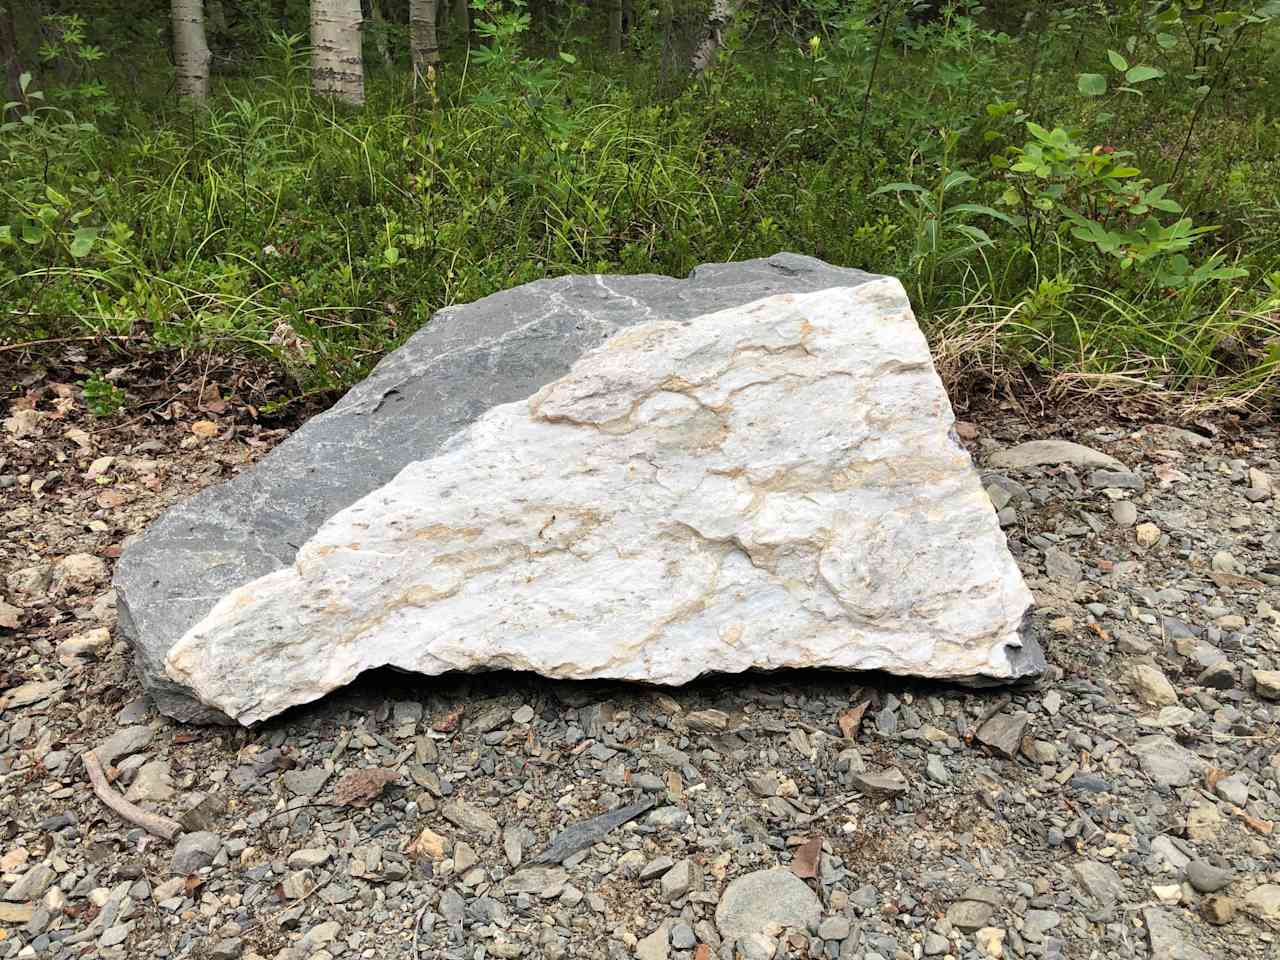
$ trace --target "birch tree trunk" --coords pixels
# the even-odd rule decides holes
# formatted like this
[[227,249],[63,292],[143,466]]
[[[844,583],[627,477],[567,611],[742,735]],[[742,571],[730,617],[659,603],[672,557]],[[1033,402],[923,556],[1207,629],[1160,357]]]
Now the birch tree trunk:
[[373,28],[371,32],[373,36],[374,44],[384,65],[391,65],[391,57],[387,37],[386,21],[380,5],[380,0],[370,0],[369,5]]
[[347,103],[358,106],[364,104],[364,84],[361,33],[362,14],[360,0],[311,0],[312,87],[318,95],[330,95]]
[[712,66],[723,43],[723,32],[732,22],[737,5],[733,0],[712,0],[711,10],[704,37],[695,49],[692,59],[691,66],[695,75],[700,75]]
[[427,73],[429,68],[434,68],[440,61],[436,24],[437,12],[437,0],[410,0],[409,12],[410,44],[415,87]]
[[174,56],[176,68],[176,87],[179,97],[193,103],[202,103],[207,100],[209,88],[209,67],[211,55],[206,42],[202,0],[171,0],[171,10],[174,41]]
[[[22,70],[17,45],[17,35],[12,3],[8,0],[0,0],[0,58],[4,72],[4,80],[3,97],[4,101],[20,101],[21,93],[19,80]],[[0,120],[5,119],[5,111],[0,110]]]
[[454,28],[457,30],[459,39],[466,41],[470,32],[470,12],[468,0],[454,0],[453,5]]
[[609,48],[611,53],[620,53],[622,49],[623,33],[623,0],[609,0],[609,24],[608,28]]

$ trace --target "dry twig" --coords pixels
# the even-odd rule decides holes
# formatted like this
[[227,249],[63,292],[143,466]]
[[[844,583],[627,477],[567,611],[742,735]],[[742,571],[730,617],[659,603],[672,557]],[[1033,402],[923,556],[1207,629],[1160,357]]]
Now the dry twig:
[[144,829],[148,832],[167,840],[171,840],[183,830],[179,823],[169,818],[143,810],[127,800],[109,785],[101,763],[93,751],[89,749],[80,756],[88,773],[95,795],[110,809],[125,820]]

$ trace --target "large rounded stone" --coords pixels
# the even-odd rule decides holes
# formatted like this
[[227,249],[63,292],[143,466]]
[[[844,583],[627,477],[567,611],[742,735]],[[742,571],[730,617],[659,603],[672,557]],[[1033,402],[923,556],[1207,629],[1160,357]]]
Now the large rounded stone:
[[822,908],[819,899],[807,885],[786,868],[776,868],[752,873],[736,879],[727,887],[716,910],[715,920],[721,936],[730,942],[759,933],[770,924],[805,930],[820,919]]

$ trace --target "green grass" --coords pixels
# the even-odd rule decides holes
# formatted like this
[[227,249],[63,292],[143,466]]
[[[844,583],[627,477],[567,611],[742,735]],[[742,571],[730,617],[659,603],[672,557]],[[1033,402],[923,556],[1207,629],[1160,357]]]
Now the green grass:
[[[1046,41],[994,34],[981,20],[933,31],[918,48],[887,47],[860,131],[875,30],[828,22],[818,59],[802,41],[762,48],[762,29],[732,42],[727,58],[706,81],[675,92],[656,82],[653,55],[604,56],[588,44],[575,65],[516,54],[482,70],[453,49],[433,95],[414,98],[404,72],[372,72],[367,107],[355,112],[309,96],[305,52],[297,42],[269,44],[239,75],[220,77],[208,111],[186,111],[165,100],[158,82],[134,97],[108,83],[105,96],[50,90],[50,102],[93,130],[50,111],[0,138],[0,223],[11,223],[11,242],[0,246],[0,338],[14,343],[103,333],[133,351],[153,346],[272,358],[304,395],[347,387],[440,308],[547,275],[588,271],[686,273],[699,262],[747,258],[789,249],[904,279],[946,372],[1039,378],[1061,390],[1111,388],[1187,409],[1268,403],[1280,381],[1280,127],[1273,103],[1280,72],[1274,29],[1259,34],[1203,109],[1171,194],[1197,223],[1215,227],[1185,253],[1194,264],[1216,252],[1248,275],[1171,289],[1080,241],[1059,221],[1033,248],[1022,230],[962,206],[997,208],[1010,180],[999,159],[1029,139],[1023,120],[1071,130],[1078,143],[1120,146],[1155,184],[1170,180],[1197,101],[1193,83],[1175,74],[1137,94],[1098,100],[1077,92],[1075,73],[1104,65],[1124,26],[1094,18]],[[965,171],[934,209],[906,208],[883,184],[908,181],[930,189],[953,171]],[[71,248],[83,228],[98,231],[89,254]],[[43,233],[22,238],[23,224],[43,218]]]

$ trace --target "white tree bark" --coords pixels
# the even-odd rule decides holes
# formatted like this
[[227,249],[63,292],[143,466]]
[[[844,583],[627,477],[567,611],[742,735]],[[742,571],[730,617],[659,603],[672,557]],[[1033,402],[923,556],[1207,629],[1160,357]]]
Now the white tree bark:
[[437,0],[410,0],[409,13],[410,43],[415,87],[421,78],[426,76],[428,68],[436,66],[440,61],[436,24],[437,14]]
[[695,50],[692,59],[691,66],[695,75],[701,75],[714,64],[718,53],[723,44],[723,31],[731,24],[737,8],[736,0],[712,0],[711,10],[705,35]]
[[206,41],[202,0],[171,0],[171,11],[174,41],[174,55],[176,67],[176,86],[179,97],[193,102],[202,103],[208,98],[210,53]]
[[364,104],[364,83],[361,32],[362,17],[360,0],[311,0],[312,83],[314,92],[321,95],[329,95],[356,106]]

